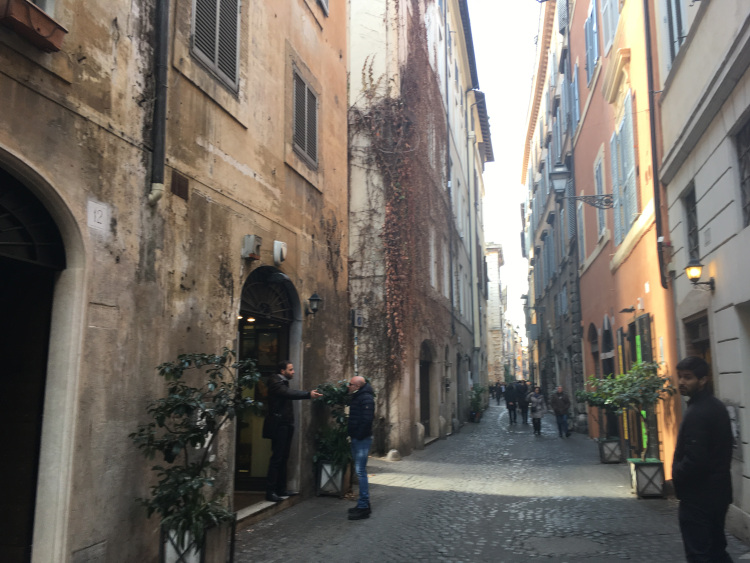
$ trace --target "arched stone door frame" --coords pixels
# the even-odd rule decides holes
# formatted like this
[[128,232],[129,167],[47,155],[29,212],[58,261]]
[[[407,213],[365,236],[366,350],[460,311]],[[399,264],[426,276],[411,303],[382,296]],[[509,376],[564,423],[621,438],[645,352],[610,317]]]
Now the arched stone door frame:
[[[25,186],[42,204],[55,222],[61,236],[66,257],[66,268],[58,273],[54,284],[41,438],[34,518],[32,563],[43,563],[66,560],[69,554],[67,533],[71,498],[75,431],[78,414],[78,389],[82,344],[86,318],[86,279],[87,263],[86,240],[73,209],[77,209],[55,187],[55,183],[20,154],[0,144],[0,166]],[[79,201],[77,208],[79,217],[84,217],[85,209]]]
[[[243,284],[242,293],[239,306],[239,318],[254,308],[247,302],[253,297],[247,294],[250,284],[263,284],[276,287],[284,293],[284,307],[288,306],[289,310],[283,313],[266,310],[268,320],[277,317],[287,325],[287,345],[288,353],[277,361],[287,359],[294,365],[297,374],[294,379],[301,378],[303,373],[302,358],[302,308],[297,289],[288,276],[275,267],[261,265],[251,271]],[[288,482],[289,488],[299,488],[299,482],[300,432],[298,428],[293,437],[292,450],[288,470]],[[300,401],[293,401],[293,407],[295,411],[295,420],[300,421]],[[255,480],[255,486],[248,488],[243,485],[241,490],[255,490],[259,483]],[[293,381],[293,387],[301,386],[301,381]],[[263,315],[264,311],[251,311],[255,314]],[[241,342],[238,342],[238,350],[242,350]],[[238,490],[238,485],[236,481],[234,489]],[[239,462],[235,458],[235,465]],[[270,440],[268,444],[270,449]]]

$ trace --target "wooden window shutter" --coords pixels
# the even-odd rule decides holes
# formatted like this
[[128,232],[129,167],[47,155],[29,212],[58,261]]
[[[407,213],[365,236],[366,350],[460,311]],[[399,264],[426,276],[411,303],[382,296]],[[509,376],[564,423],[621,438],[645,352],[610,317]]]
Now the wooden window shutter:
[[294,147],[313,164],[317,164],[317,124],[318,120],[317,113],[317,98],[302,77],[295,70],[293,90],[294,98],[293,104],[294,108]]
[[610,140],[610,151],[612,178],[613,209],[615,228],[615,244],[621,244],[623,235],[622,232],[622,224],[620,212],[621,203],[618,166],[618,151],[617,136],[614,132]]
[[231,87],[236,88],[238,83],[238,64],[240,5],[239,0],[195,0],[193,35],[193,50],[199,59],[204,63],[222,80]]
[[195,7],[194,42],[194,48],[212,61],[214,60],[216,49],[216,0],[196,0]]
[[622,160],[621,164],[624,177],[621,180],[623,188],[624,210],[624,232],[626,233],[635,220],[638,213],[637,191],[635,169],[635,157],[632,112],[632,99],[630,91],[626,97],[624,103],[624,115],[620,135],[620,140]]
[[239,4],[238,0],[220,0],[219,9],[218,43],[217,62],[219,68],[234,84],[237,78],[238,23],[239,19]]
[[317,162],[317,100],[315,96],[309,88],[307,88],[307,155],[315,162]]

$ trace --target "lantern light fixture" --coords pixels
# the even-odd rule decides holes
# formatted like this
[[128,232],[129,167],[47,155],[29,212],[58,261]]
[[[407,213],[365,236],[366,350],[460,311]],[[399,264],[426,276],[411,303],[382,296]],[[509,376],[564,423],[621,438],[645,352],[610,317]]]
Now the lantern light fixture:
[[692,257],[685,269],[686,276],[691,281],[694,286],[701,285],[708,285],[712,293],[715,289],[715,281],[712,276],[709,281],[703,282],[699,281],[702,275],[703,266],[698,258]]

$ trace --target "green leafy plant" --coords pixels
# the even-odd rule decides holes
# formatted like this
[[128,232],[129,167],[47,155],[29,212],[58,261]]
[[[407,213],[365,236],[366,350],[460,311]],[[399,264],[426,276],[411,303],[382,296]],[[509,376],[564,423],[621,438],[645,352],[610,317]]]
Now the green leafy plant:
[[348,439],[348,417],[346,410],[349,400],[348,381],[340,381],[336,383],[325,383],[319,386],[317,390],[323,395],[314,401],[325,404],[329,409],[329,421],[317,432],[315,442],[316,450],[313,458],[314,462],[323,461],[330,461],[335,467],[346,468],[352,460],[351,449]]
[[[234,515],[225,504],[223,495],[211,493],[218,470],[213,449],[220,432],[241,412],[249,410],[257,412],[261,404],[246,396],[245,391],[253,388],[259,377],[253,360],[238,361],[234,352],[225,348],[220,355],[199,353],[178,355],[176,361],[163,363],[157,367],[158,373],[167,383],[166,395],[151,402],[146,409],[152,421],[141,425],[129,436],[148,459],[161,459],[166,465],[154,465],[151,469],[157,473],[158,482],[150,488],[150,497],[137,500],[145,506],[149,517],[155,513],[159,515],[162,528],[171,533],[170,540],[178,551],[185,554],[194,549],[202,549],[207,529],[232,520]],[[198,387],[190,385],[199,377],[204,378]]]
[[471,392],[470,406],[472,412],[479,412],[482,408],[482,400],[483,394],[486,390],[486,388],[480,385],[473,385]]
[[[655,429],[648,424],[648,412],[652,410],[657,403],[675,394],[676,390],[669,378],[658,373],[658,364],[651,362],[635,363],[628,372],[613,378],[596,379],[592,375],[589,379],[589,390],[576,393],[579,400],[584,400],[593,406],[609,408],[618,414],[622,413],[624,409],[629,408],[636,412],[646,426],[648,435],[648,443],[655,443]],[[647,448],[643,448],[640,458],[646,460]]]

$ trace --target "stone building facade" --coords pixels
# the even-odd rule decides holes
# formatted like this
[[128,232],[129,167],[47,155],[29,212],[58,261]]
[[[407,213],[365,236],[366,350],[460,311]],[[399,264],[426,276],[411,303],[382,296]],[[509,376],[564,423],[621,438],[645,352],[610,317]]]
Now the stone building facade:
[[[750,242],[750,159],[750,71],[747,54],[750,49],[750,6],[741,1],[698,3],[662,1],[656,2],[654,49],[658,54],[658,89],[663,91],[658,101],[661,112],[663,148],[660,177],[665,189],[665,205],[668,210],[671,255],[668,269],[674,292],[677,344],[680,356],[695,355],[703,357],[711,366],[715,394],[726,404],[733,422],[736,442],[732,467],[734,499],[727,517],[727,528],[746,541],[750,538],[750,487],[748,483],[748,417],[743,415],[750,400],[748,352],[750,348],[750,289],[746,282],[749,264],[747,259]],[[704,265],[699,284],[690,283],[684,271],[692,259]]]
[[487,266],[488,288],[487,313],[487,339],[488,379],[489,383],[506,380],[506,371],[505,366],[508,361],[505,343],[505,313],[507,305],[507,294],[501,283],[501,269],[504,263],[503,258],[502,245],[489,242],[486,246],[485,257]]
[[[257,359],[263,372],[273,371],[278,360],[291,359],[298,371],[292,386],[308,389],[324,381],[346,377],[351,366],[348,293],[347,120],[347,4],[340,2],[169,2],[161,0],[19,0],[52,30],[5,18],[0,29],[0,99],[0,260],[3,309],[3,354],[18,357],[6,371],[14,387],[3,399],[3,414],[16,444],[15,491],[3,501],[2,561],[154,561],[158,555],[158,523],[134,502],[151,485],[149,466],[127,437],[145,417],[145,405],[164,391],[154,366],[183,352],[218,352],[225,346]],[[217,487],[232,502],[234,492],[262,488],[269,447],[255,419],[248,419],[217,450],[225,470]],[[298,426],[292,450],[289,486],[311,492],[314,404],[297,405]],[[317,314],[306,314],[307,299],[316,292],[323,300]],[[225,560],[225,546],[218,546],[207,560]],[[11,406],[7,397],[25,397]]]
[[481,201],[484,190],[482,175],[485,162],[493,160],[485,98],[479,88],[467,1],[371,0],[350,3],[350,165],[350,285],[352,309],[362,313],[363,326],[356,328],[358,373],[371,379],[378,394],[375,446],[378,451],[395,448],[406,454],[430,439],[447,436],[468,418],[471,387],[476,384],[487,385],[486,304],[487,297]]

